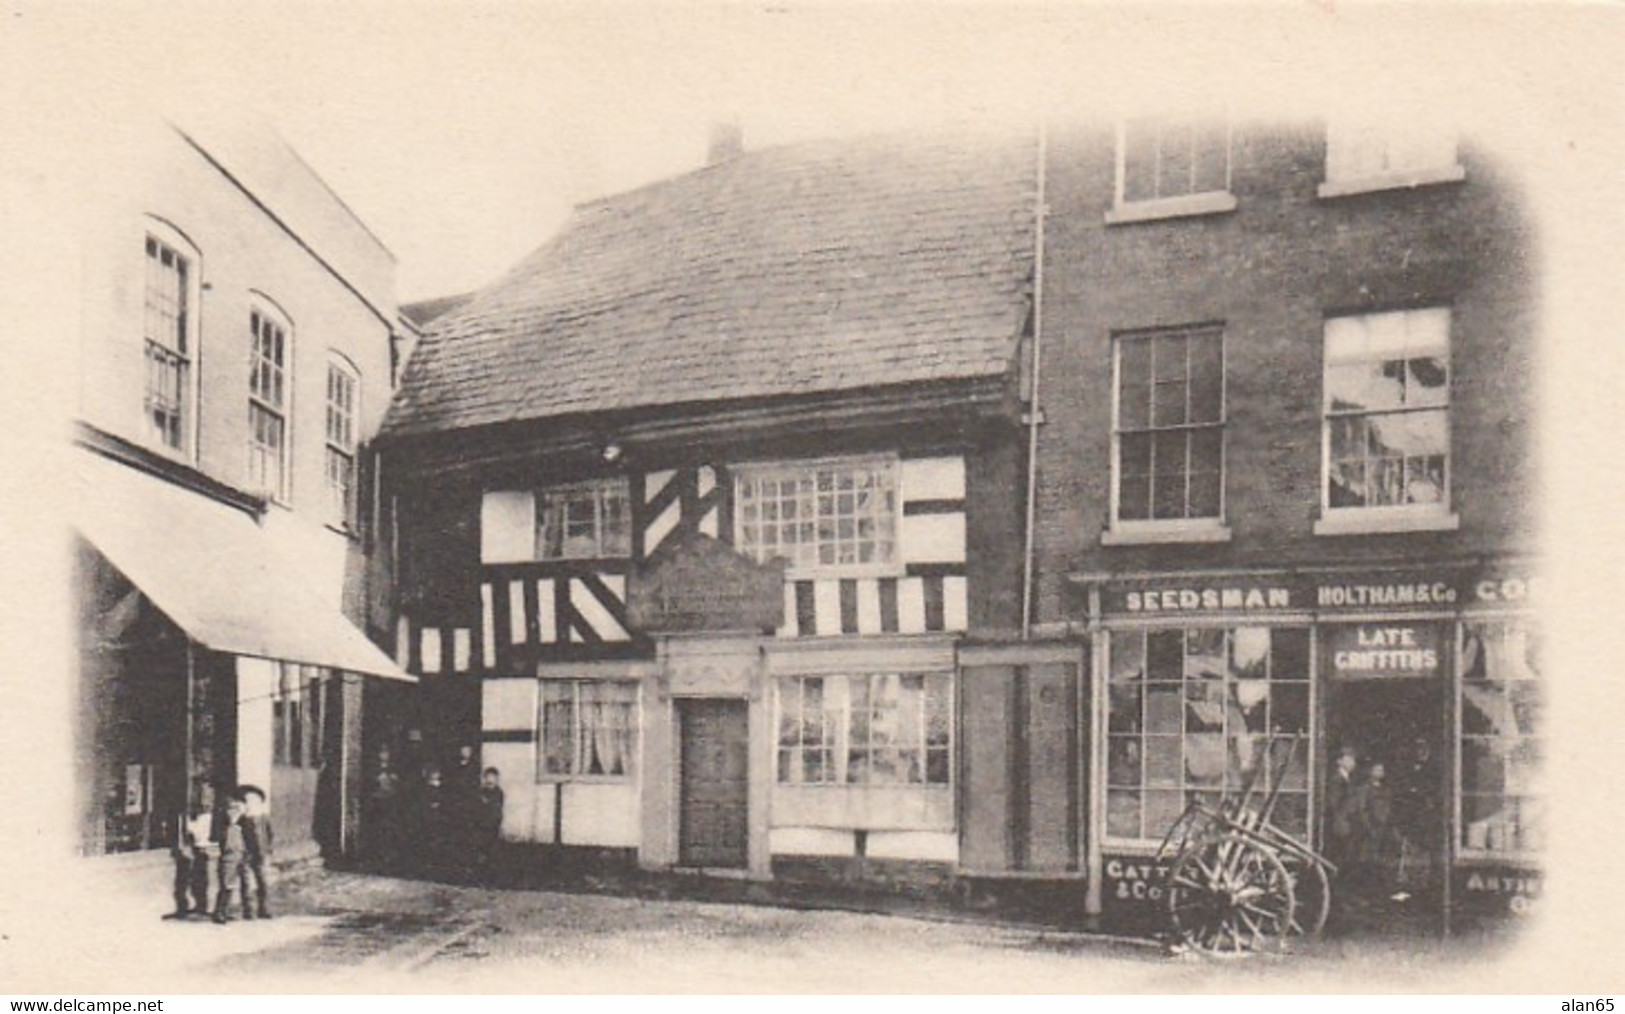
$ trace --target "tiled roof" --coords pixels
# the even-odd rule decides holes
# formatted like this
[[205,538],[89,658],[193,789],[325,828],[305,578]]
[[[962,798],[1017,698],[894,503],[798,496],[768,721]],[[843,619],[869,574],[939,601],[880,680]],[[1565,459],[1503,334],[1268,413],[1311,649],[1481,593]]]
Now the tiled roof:
[[1025,315],[1032,262],[1035,166],[1032,141],[910,136],[810,143],[750,152],[680,177],[582,205],[559,235],[465,304],[432,322],[412,359],[383,429],[394,436],[573,414],[999,375],[1008,368]]

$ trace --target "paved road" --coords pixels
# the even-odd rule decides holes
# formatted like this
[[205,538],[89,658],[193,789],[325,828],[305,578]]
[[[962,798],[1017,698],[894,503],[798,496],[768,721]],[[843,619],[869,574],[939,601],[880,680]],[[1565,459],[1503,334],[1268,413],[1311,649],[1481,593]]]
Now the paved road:
[[1173,958],[1135,942],[985,925],[886,916],[533,891],[496,891],[345,873],[314,872],[281,886],[278,919],[225,926],[159,921],[154,910],[121,912],[82,927],[61,945],[94,956],[105,988],[193,990],[624,992],[1104,992],[1434,990],[1478,991],[1506,968],[1502,950],[1488,941],[1326,943],[1291,956],[1220,961]]

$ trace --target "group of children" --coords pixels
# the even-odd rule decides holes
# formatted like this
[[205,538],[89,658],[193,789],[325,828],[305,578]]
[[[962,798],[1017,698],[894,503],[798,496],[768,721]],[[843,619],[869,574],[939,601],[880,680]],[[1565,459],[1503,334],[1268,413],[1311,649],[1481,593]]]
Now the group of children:
[[[179,830],[175,850],[174,912],[166,918],[210,917],[217,925],[231,921],[234,897],[240,897],[243,920],[272,918],[268,903],[268,873],[274,836],[263,789],[248,784],[236,788],[228,797],[223,813],[216,815],[212,788],[203,785],[195,808]],[[210,906],[211,880],[215,884],[214,903]]]

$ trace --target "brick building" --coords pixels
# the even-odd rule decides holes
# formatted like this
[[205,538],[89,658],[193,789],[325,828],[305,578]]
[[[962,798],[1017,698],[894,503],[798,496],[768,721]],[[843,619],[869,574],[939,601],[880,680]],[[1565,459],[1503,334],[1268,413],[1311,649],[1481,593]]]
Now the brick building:
[[80,843],[85,854],[168,852],[186,808],[244,782],[266,789],[283,859],[357,844],[364,712],[388,710],[389,682],[408,678],[370,639],[391,632],[388,572],[372,545],[376,527],[365,448],[388,405],[395,324],[393,257],[279,137],[254,125],[174,127],[144,122],[109,130],[84,218],[89,225],[59,267],[80,293],[66,348],[77,348],[78,385],[70,497],[78,582],[78,768]]
[[1539,708],[1532,623],[1534,291],[1530,232],[1515,183],[1491,154],[1448,131],[1373,129],[1341,124],[1229,125],[1220,119],[1057,130],[1049,138],[1037,484],[1035,631],[1082,644],[1093,676],[1084,758],[1091,900],[1108,918],[1141,915],[1161,892],[1144,861],[1189,798],[1240,787],[1271,748],[1283,765],[1293,736],[1305,737],[1283,781],[1277,821],[1334,852],[1323,804],[1336,750],[1354,748],[1361,781],[1380,763],[1392,788],[1391,843],[1365,877],[1405,903],[1390,911],[1528,910],[1541,831],[1533,720]]

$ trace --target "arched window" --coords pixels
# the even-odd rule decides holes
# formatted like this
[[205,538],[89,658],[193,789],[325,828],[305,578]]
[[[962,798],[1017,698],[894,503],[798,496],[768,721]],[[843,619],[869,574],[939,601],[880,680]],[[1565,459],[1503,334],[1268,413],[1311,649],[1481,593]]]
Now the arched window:
[[251,303],[249,326],[250,334],[248,426],[248,483],[251,488],[281,502],[288,500],[289,447],[288,406],[291,390],[291,325],[286,316],[265,298],[257,297]]
[[325,470],[329,519],[353,531],[357,526],[357,455],[361,384],[360,374],[352,362],[338,352],[329,352],[327,369],[325,421],[326,455]]
[[145,221],[145,272],[143,318],[144,355],[143,430],[149,441],[167,451],[191,460],[196,457],[196,363],[198,339],[198,303],[200,260],[196,248],[172,225],[150,216]]

